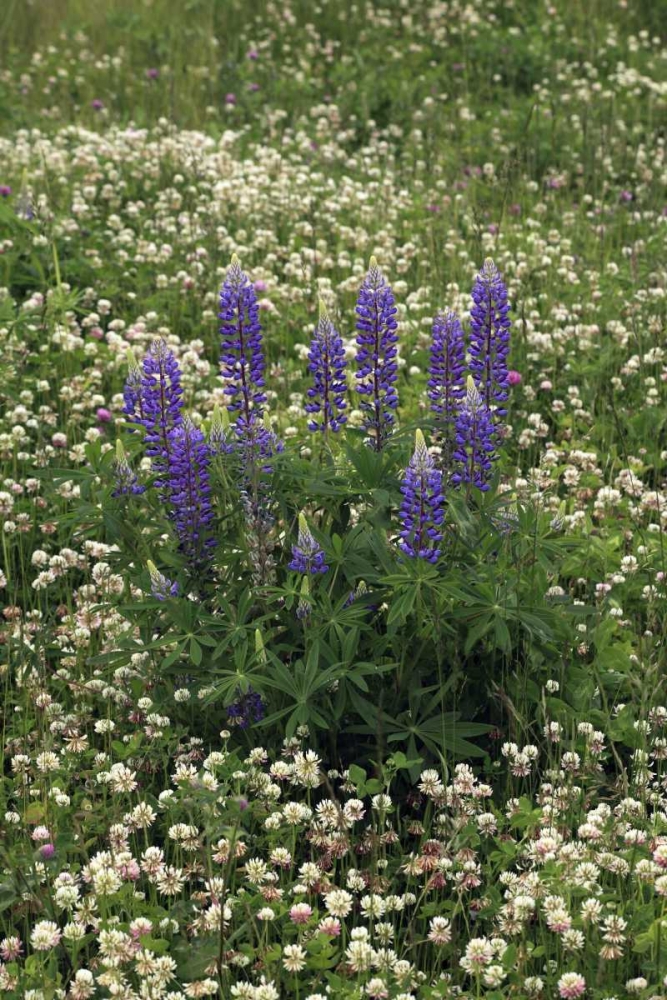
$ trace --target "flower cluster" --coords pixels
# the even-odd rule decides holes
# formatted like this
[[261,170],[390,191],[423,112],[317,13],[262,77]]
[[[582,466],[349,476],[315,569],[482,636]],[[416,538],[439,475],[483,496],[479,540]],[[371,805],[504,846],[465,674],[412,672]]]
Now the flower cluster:
[[482,491],[487,491],[490,487],[489,480],[493,462],[496,457],[493,415],[486,405],[471,376],[468,376],[466,396],[455,420],[455,443],[453,455],[456,464],[451,478],[453,484],[457,485],[462,483],[475,486]]
[[[165,470],[170,456],[170,435],[182,422],[182,398],[181,371],[177,358],[164,339],[155,338],[144,358],[140,375],[132,354],[129,359],[129,371],[124,392],[124,412],[132,422],[141,424],[145,429],[146,454],[153,458],[154,469],[162,474]],[[162,485],[160,481],[156,481],[156,485]]]
[[289,564],[289,569],[299,573],[310,574],[322,574],[328,571],[328,567],[325,561],[325,556],[321,546],[314,537],[308,525],[305,515],[301,513],[298,519],[298,536],[297,541],[293,546],[292,560]]
[[435,564],[441,553],[439,544],[442,539],[442,529],[444,518],[443,476],[428,451],[422,432],[417,430],[414,453],[405,471],[401,491],[403,498],[400,514],[399,548],[409,556],[423,558]]
[[397,375],[397,345],[398,341],[395,299],[392,291],[377,263],[376,257],[371,257],[369,269],[359,291],[356,308],[357,318],[356,390],[362,397],[361,408],[365,415],[365,427],[375,450],[380,452],[393,426],[398,400],[396,385]]
[[305,410],[311,417],[308,426],[311,431],[338,432],[347,419],[345,411],[347,404],[345,400],[346,388],[345,374],[346,362],[342,339],[336,330],[323,302],[320,301],[319,318],[308,355],[309,369],[313,376],[313,385],[307,392],[309,401],[305,406]]
[[432,339],[430,350],[428,392],[437,427],[443,437],[447,450],[451,451],[451,442],[453,435],[453,425],[462,399],[465,394],[465,342],[463,330],[456,312],[450,312],[436,316],[432,328]]
[[[445,770],[421,766],[407,796],[395,771],[400,757],[391,758],[377,783],[359,765],[325,771],[323,759],[297,734],[273,752],[249,742],[246,751],[233,750],[229,729],[207,746],[201,737],[170,733],[170,718],[151,710],[150,697],[132,695],[137,679],[131,671],[118,679],[119,694],[137,719],[150,756],[130,757],[123,749],[137,722],[99,718],[96,692],[71,725],[52,733],[52,752],[27,742],[10,748],[7,783],[12,793],[5,833],[33,891],[46,893],[53,912],[24,913],[20,884],[5,881],[4,933],[0,940],[0,987],[30,997],[35,973],[49,978],[55,957],[68,956],[62,975],[67,995],[82,1000],[123,983],[126,992],[162,999],[225,995],[237,998],[321,997],[322,954],[335,972],[336,995],[349,1000],[361,995],[384,1000],[450,1000],[471,990],[484,998],[507,990],[531,998],[550,995],[578,1000],[593,978],[609,995],[642,995],[663,978],[660,944],[642,929],[659,918],[667,891],[667,838],[660,819],[665,806],[661,777],[638,769],[628,774],[628,787],[608,794],[600,788],[600,770],[610,758],[604,738],[584,716],[544,758],[535,748],[504,744],[491,785],[466,762]],[[264,717],[264,699],[252,687],[237,689],[227,717],[233,729],[248,730]],[[47,776],[54,782],[53,808],[37,824],[34,797],[27,801],[21,791]],[[81,865],[67,830],[82,808],[89,813],[88,854]],[[655,705],[638,730],[656,746],[665,740],[667,709]],[[525,752],[535,770],[535,781],[503,764]],[[77,773],[82,759],[91,759],[91,778],[83,788]],[[168,773],[148,767],[153,756],[168,762]],[[216,830],[211,827],[211,802],[216,801]]]
[[225,393],[229,398],[228,411],[238,414],[237,427],[240,433],[248,432],[253,422],[260,422],[266,397],[264,377],[265,364],[262,343],[262,329],[259,320],[259,310],[256,292],[248,277],[241,268],[238,257],[234,254],[220,293],[221,370],[225,385]]
[[507,289],[493,260],[487,258],[475,281],[472,292],[473,304],[470,315],[470,369],[485,406],[499,418],[507,413],[504,404],[508,398],[509,376],[507,362],[510,338],[509,332],[511,326]]
[[202,431],[187,417],[170,433],[166,484],[170,517],[173,522],[180,549],[190,567],[197,571],[205,567],[217,542],[210,532],[214,516],[212,504],[209,472],[210,460],[209,448]]

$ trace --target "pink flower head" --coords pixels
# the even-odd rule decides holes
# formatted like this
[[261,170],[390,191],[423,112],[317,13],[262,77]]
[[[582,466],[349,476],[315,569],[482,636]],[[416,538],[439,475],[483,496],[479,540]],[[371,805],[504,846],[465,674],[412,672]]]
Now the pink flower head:
[[153,67],[150,68],[146,69],[146,78],[150,80],[156,80],[159,76],[159,69]]
[[586,984],[584,977],[574,972],[568,972],[561,976],[558,982],[558,989],[560,997],[564,1000],[575,1000],[585,992]]
[[317,928],[318,932],[330,937],[338,937],[341,933],[341,924],[339,919],[329,916],[321,920]]
[[131,922],[129,928],[131,936],[136,939],[143,935],[150,934],[153,926],[151,921],[147,918],[143,917],[139,917]]
[[312,915],[312,909],[310,905],[302,902],[292,906],[290,910],[290,919],[295,924],[306,924]]
[[49,841],[51,838],[51,834],[47,827],[43,826],[36,826],[31,835],[31,838],[36,841]]
[[141,871],[138,863],[134,858],[126,864],[122,864],[118,870],[118,872],[122,878],[131,881],[135,881],[140,877]]
[[91,102],[91,106],[94,110],[98,111],[104,109],[104,103],[101,99],[97,98]]
[[521,384],[522,380],[522,375],[518,371],[514,370],[509,370],[508,375],[508,379],[510,386],[515,386]]
[[112,420],[112,415],[110,411],[105,408],[101,407],[97,409],[96,414],[98,420],[103,423],[106,423]]
[[0,956],[5,962],[13,961],[20,957],[23,951],[23,946],[20,937],[16,936],[11,936],[3,939],[0,943]]
[[225,104],[232,106],[236,105],[236,95],[233,93],[228,93],[225,97]]
[[667,869],[667,843],[660,843],[655,849],[652,856],[654,863],[663,869]]

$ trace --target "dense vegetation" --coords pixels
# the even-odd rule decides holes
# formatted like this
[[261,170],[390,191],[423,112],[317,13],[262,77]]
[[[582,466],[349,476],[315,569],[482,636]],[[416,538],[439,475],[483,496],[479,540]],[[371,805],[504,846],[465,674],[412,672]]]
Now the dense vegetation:
[[12,0],[0,15],[0,571],[3,776],[0,791],[0,992],[10,998],[368,998],[403,1000],[667,996],[667,694],[665,690],[667,478],[665,10],[653,2],[312,2]]

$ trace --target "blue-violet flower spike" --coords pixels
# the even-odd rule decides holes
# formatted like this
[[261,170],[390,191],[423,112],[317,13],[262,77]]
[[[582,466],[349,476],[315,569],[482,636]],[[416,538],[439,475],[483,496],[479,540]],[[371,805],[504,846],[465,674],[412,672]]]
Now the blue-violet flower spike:
[[364,397],[360,405],[365,414],[365,424],[374,450],[380,451],[390,433],[395,419],[394,412],[398,405],[398,397],[395,384],[397,377],[397,328],[395,300],[392,290],[379,268],[375,257],[371,257],[369,269],[360,289],[356,305],[357,323],[357,382],[356,391]]
[[308,355],[309,369],[313,376],[313,386],[307,390],[308,401],[305,406],[305,411],[313,417],[307,425],[311,431],[338,432],[347,419],[343,411],[346,409],[346,384],[345,375],[346,361],[343,343],[329,316],[324,303],[320,299],[319,308],[319,318]]
[[403,500],[400,512],[399,547],[407,556],[422,558],[434,564],[441,554],[439,543],[442,539],[442,527],[444,520],[444,502],[442,473],[436,466],[433,457],[429,454],[422,432],[417,430],[414,453],[405,471],[401,488]]
[[262,333],[259,318],[259,309],[255,288],[241,268],[238,257],[234,254],[220,293],[221,372],[226,384],[224,392],[230,399],[228,406],[229,413],[238,413],[237,423],[247,425],[251,423],[253,412],[256,418],[261,418],[263,405],[266,401],[264,374],[265,363],[262,345]]
[[451,481],[456,485],[464,483],[473,485],[482,491],[488,491],[492,463],[497,457],[495,450],[495,431],[493,418],[470,374],[467,378],[467,388],[466,397],[456,419],[455,432],[455,446],[453,455],[456,465]]
[[457,411],[461,400],[465,394],[465,343],[463,329],[456,313],[452,311],[436,315],[432,327],[432,339],[430,349],[428,392],[437,427],[442,433],[445,445],[449,449],[453,435],[453,427]]
[[177,597],[179,593],[179,587],[178,582],[173,582],[160,572],[152,561],[148,559],[147,566],[149,571],[151,584],[151,595],[158,600],[163,601],[170,597]]
[[302,512],[299,516],[298,540],[293,546],[292,559],[287,568],[300,573],[307,574],[326,573],[329,568],[326,564],[323,550],[312,534],[306,520],[305,516]]
[[212,456],[218,456],[226,454],[231,454],[234,450],[234,446],[230,438],[231,438],[228,412],[226,408],[221,411],[217,403],[215,403],[208,439],[210,451]]
[[127,350],[128,371],[123,392],[124,403],[123,412],[128,418],[130,422],[143,424],[143,410],[141,392],[142,369],[131,350]]
[[[181,373],[178,361],[164,339],[156,338],[152,343],[142,362],[143,373],[141,379],[141,422],[145,428],[146,454],[153,459],[153,468],[163,474],[167,464],[170,450],[171,432],[182,424],[182,400]],[[162,480],[156,482],[157,487],[163,485]]]
[[121,441],[119,439],[116,446],[116,457],[113,464],[115,476],[115,488],[111,495],[115,497],[127,495],[140,495],[144,493],[147,487],[139,484],[136,473],[132,469],[128,461]]
[[211,492],[209,476],[210,454],[203,432],[195,426],[190,418],[185,418],[180,426],[174,429],[170,436],[170,445],[167,483],[170,513],[179,542],[179,547],[193,570],[202,569],[209,560],[216,540],[209,534],[214,515],[211,500]]
[[509,306],[506,287],[493,260],[487,258],[475,281],[472,292],[473,305],[471,309],[470,324],[469,366],[485,407],[496,417],[504,416],[506,412],[504,405],[508,398],[509,379],[507,361],[509,351],[511,321],[509,317]]

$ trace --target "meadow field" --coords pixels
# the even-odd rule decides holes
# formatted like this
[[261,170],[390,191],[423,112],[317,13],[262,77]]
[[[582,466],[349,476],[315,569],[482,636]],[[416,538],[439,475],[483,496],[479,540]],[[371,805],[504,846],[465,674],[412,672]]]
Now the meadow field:
[[30,1000],[230,1000],[667,1000],[667,4],[641,0],[5,0],[0,9],[0,683],[3,767],[0,783],[0,997]]

